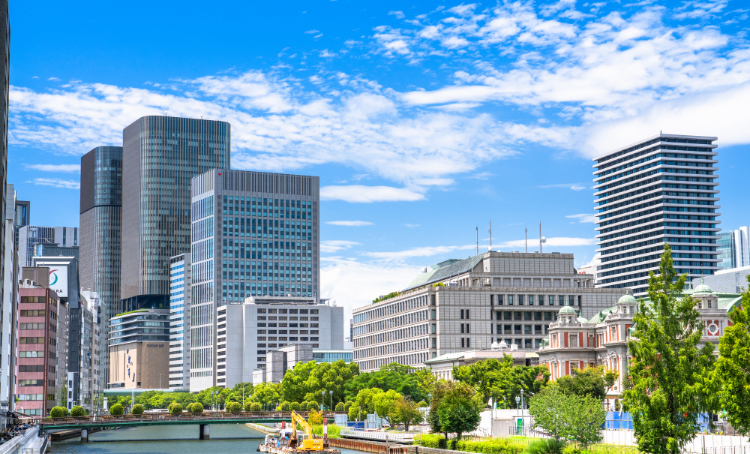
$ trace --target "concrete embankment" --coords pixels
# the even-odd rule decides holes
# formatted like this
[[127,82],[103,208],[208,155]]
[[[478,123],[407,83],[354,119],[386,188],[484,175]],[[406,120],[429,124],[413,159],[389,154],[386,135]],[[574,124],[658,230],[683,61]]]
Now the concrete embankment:
[[348,449],[378,454],[380,453],[387,454],[416,454],[416,446],[403,445],[365,440],[361,440],[340,438],[334,438],[329,440],[329,444],[331,447]]

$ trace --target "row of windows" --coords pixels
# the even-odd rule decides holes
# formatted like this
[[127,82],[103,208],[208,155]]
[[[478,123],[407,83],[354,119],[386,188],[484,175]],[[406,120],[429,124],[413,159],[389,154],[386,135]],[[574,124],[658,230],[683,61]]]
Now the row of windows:
[[[521,294],[515,295],[510,294],[506,295],[490,295],[490,305],[493,305],[493,299],[496,299],[498,306],[511,306],[515,305],[522,306],[526,305],[531,306],[545,306],[545,295],[525,295]],[[579,307],[582,303],[582,295],[546,295],[547,305],[552,306],[558,305],[561,306],[575,306],[577,301]]]

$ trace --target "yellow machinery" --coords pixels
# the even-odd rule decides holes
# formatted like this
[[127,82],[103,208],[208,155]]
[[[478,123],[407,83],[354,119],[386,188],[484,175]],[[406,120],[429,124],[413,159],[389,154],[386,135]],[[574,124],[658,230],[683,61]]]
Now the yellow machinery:
[[[311,426],[305,419],[294,411],[291,412],[292,426],[292,434],[290,440],[290,446],[297,449],[305,451],[323,451],[324,445],[324,441],[321,439],[314,439]],[[305,432],[306,436],[300,447],[297,438],[297,432],[296,428],[297,424],[301,425]]]

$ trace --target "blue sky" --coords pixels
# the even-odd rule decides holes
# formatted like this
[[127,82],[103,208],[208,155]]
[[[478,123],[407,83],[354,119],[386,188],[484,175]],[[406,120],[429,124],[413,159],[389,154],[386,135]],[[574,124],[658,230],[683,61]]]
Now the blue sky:
[[528,227],[530,242],[536,249],[539,221],[548,240],[545,250],[575,253],[577,266],[590,262],[595,252],[593,218],[592,157],[660,132],[719,136],[721,219],[726,230],[748,224],[747,170],[750,139],[747,108],[750,103],[750,53],[747,2],[736,0],[583,2],[575,0],[491,3],[363,1],[186,1],[72,2],[11,0],[12,25],[9,182],[15,183],[19,198],[32,200],[32,222],[37,225],[78,225],[79,157],[94,146],[121,144],[121,129],[142,115],[157,114],[211,118],[232,122],[233,168],[320,175],[322,190],[322,293],[350,309],[407,284],[423,265],[472,255],[478,224],[482,250],[489,244],[489,221],[493,226],[493,245],[502,250],[523,250],[524,227]]

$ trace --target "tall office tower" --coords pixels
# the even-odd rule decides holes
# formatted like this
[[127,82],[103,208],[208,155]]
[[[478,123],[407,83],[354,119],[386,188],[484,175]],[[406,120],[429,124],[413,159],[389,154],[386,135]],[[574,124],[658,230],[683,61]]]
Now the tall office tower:
[[78,227],[44,227],[27,225],[19,229],[19,246],[18,251],[22,266],[27,267],[32,266],[32,259],[37,246],[39,244],[55,245],[63,247],[79,246]]
[[15,408],[13,398],[15,391],[16,363],[16,344],[18,285],[19,279],[18,256],[15,248],[14,223],[16,200],[16,195],[12,184],[7,185],[5,230],[4,247],[4,275],[0,315],[0,419],[4,424],[7,413]]
[[225,122],[157,116],[146,116],[125,128],[123,135],[123,208],[121,281],[121,300],[140,295],[160,295],[168,306],[170,257],[190,251],[190,216],[191,178],[214,168],[230,168],[230,124]]
[[122,147],[102,146],[93,149],[81,158],[80,224],[80,273],[81,287],[97,293],[101,301],[102,335],[98,336],[99,344],[98,348],[100,364],[98,382],[104,387],[108,383],[109,361],[107,338],[109,319],[115,315],[120,299],[120,276],[122,208]]
[[216,325],[217,310],[226,304],[243,302],[247,297],[254,297],[254,304],[283,303],[317,304],[319,297],[319,177],[214,169],[192,179],[192,220],[191,277],[192,297],[190,311],[191,328],[190,385],[191,392],[227,384],[225,371],[217,373],[217,364],[226,363],[226,325]]
[[[10,53],[10,25],[8,0],[0,0],[0,35],[3,39],[0,43],[0,58],[2,79],[0,83],[0,195],[0,203],[0,301],[4,301],[5,281],[6,273],[4,268],[6,264],[6,253],[5,240],[6,218],[8,151],[9,87]],[[0,373],[8,373],[9,371],[2,370]]]
[[176,389],[189,389],[190,365],[189,361],[190,345],[190,252],[170,258],[170,336],[169,359],[169,388]]
[[718,242],[718,257],[721,261],[718,265],[720,269],[732,269],[736,267],[736,253],[735,232],[731,231],[724,232],[720,232]]
[[677,273],[687,273],[692,277],[713,274],[718,268],[718,182],[715,137],[660,134],[594,159],[594,177],[598,230],[598,252],[602,259],[597,271],[597,287],[610,288],[632,288],[636,297],[646,294],[649,271],[657,271],[664,244],[670,244]]
[[16,200],[15,206],[15,210],[14,235],[15,249],[18,250],[19,246],[19,232],[20,228],[26,226],[30,225],[30,207],[31,201],[26,201]]

